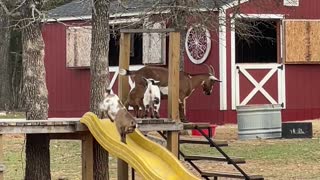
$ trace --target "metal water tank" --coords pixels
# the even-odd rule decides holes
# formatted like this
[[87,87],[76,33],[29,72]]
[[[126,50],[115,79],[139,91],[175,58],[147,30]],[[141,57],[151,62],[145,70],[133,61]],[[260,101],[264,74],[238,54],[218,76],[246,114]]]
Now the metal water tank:
[[257,105],[253,105],[237,106],[237,111],[238,133],[238,137],[243,140],[248,139],[255,139],[260,138],[264,139],[271,138],[281,138],[281,134],[282,130],[281,125],[282,125],[281,112],[282,107],[278,104],[261,104]]

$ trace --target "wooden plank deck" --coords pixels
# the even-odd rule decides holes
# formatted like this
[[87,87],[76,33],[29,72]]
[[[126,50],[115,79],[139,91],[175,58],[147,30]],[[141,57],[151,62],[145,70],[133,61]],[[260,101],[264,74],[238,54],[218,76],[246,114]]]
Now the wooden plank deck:
[[[54,133],[68,133],[83,132],[88,131],[87,127],[80,123],[80,118],[50,118],[47,120],[37,120],[15,119],[0,119],[0,134],[25,134]],[[183,129],[183,124],[181,123],[175,122],[171,120],[166,118],[160,119],[137,119],[138,127],[140,131],[178,131]]]

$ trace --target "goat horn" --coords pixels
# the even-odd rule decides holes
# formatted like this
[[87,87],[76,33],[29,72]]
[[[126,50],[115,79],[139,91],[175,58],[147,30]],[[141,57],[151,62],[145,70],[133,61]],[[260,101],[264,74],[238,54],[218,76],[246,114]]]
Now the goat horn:
[[209,65],[208,65],[204,63],[203,65],[205,65],[208,69],[210,74],[214,73],[212,71],[212,70]]
[[211,71],[212,69],[212,73],[215,77],[215,72],[213,67],[214,66],[210,65]]

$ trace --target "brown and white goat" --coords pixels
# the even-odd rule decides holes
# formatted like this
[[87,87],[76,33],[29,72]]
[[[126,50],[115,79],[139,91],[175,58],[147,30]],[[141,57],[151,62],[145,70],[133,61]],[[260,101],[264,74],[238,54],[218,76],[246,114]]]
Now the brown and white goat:
[[[137,118],[142,117],[144,117],[145,110],[143,102],[144,94],[144,93],[146,89],[146,84],[141,85],[139,84],[135,84],[134,82],[134,86],[130,91],[128,95],[128,97],[124,104],[127,110],[131,105],[133,107],[135,114]],[[141,114],[139,110],[139,109],[141,108],[142,109]]]
[[[143,78],[145,84],[141,85],[142,84],[136,84],[134,81],[134,85],[130,91],[128,95],[128,97],[124,105],[127,109],[131,106],[133,107],[135,114],[137,118],[142,117],[147,117],[150,110],[151,116],[152,119],[154,117],[159,118],[159,112],[161,100],[160,90],[158,86],[157,85],[158,81],[154,81],[153,79],[149,79]],[[139,110],[141,107],[141,113]]]
[[121,102],[118,96],[114,94],[110,94],[110,91],[107,91],[104,96],[103,100],[100,104],[100,109],[106,113],[112,122],[114,122],[121,137],[121,141],[125,143],[126,135],[133,132],[137,126],[137,124],[134,117],[130,114]]
[[[191,74],[184,72],[180,72],[179,85],[179,112],[181,121],[187,122],[184,113],[184,100],[188,98],[196,88],[202,86],[203,93],[206,95],[210,95],[212,93],[212,89],[215,82],[222,82],[217,78],[215,77],[215,73],[213,67],[206,65],[209,71],[208,73],[195,74]],[[125,69],[121,69],[119,73],[121,75],[130,75],[135,82],[137,87],[137,85],[144,86],[145,82],[143,78],[148,78],[153,79],[160,82],[158,84],[160,88],[161,93],[164,97],[168,95],[168,69],[163,67],[153,66],[146,66],[136,71],[130,71]]]

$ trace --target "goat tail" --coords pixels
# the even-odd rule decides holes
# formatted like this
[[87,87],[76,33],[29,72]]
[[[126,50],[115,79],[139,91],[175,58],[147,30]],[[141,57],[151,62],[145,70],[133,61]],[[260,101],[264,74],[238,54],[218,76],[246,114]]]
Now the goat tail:
[[119,72],[119,74],[125,76],[132,75],[133,73],[133,71],[130,71],[126,69],[120,69]]

